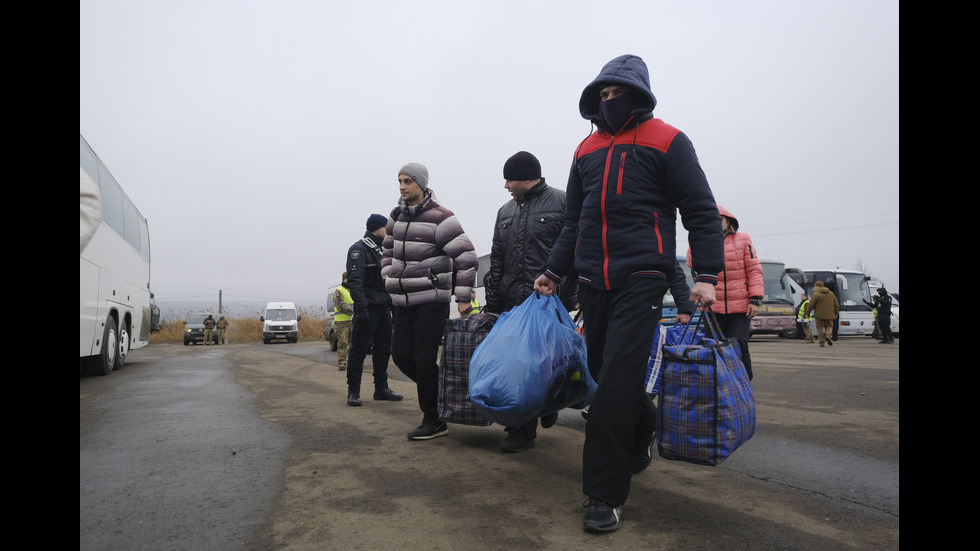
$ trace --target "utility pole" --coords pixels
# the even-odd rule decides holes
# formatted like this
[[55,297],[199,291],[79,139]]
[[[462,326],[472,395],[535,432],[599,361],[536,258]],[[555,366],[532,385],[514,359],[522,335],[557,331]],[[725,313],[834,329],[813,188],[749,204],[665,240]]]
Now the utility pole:
[[218,311],[219,315],[222,314],[222,290],[219,289],[219,302]]

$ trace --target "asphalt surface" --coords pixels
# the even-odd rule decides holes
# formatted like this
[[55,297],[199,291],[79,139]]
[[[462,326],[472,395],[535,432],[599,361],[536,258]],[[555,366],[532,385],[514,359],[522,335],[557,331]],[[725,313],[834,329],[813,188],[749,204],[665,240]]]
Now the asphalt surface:
[[391,364],[390,387],[406,396],[403,402],[374,402],[370,400],[371,376],[364,374],[363,408],[346,407],[346,380],[326,342],[211,346],[153,345],[132,352],[124,368],[104,377],[80,377],[80,550],[145,549],[739,549],[890,550],[899,548],[899,342],[883,346],[866,337],[843,337],[831,348],[771,336],[751,340],[758,419],[757,433],[718,468],[655,458],[649,470],[635,477],[620,530],[606,535],[585,534],[581,528],[581,449],[585,423],[577,410],[563,409],[555,428],[539,429],[537,446],[519,454],[504,454],[496,447],[505,435],[500,427],[451,426],[447,437],[425,442],[409,442],[404,435],[421,421],[412,384]]

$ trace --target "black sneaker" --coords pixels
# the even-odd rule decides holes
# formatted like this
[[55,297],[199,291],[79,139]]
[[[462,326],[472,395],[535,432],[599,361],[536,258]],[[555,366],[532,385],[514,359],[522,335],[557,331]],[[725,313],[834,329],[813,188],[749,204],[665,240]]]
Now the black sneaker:
[[588,532],[610,532],[618,529],[622,511],[622,507],[614,507],[600,500],[589,497],[585,503],[585,509],[583,521],[584,530]]
[[589,408],[583,408],[581,412],[582,417],[586,420],[588,420],[589,416]]
[[448,435],[448,426],[444,421],[436,425],[424,423],[412,431],[408,433],[408,439],[413,440],[426,440]]
[[349,406],[361,406],[362,402],[360,398],[358,393],[349,393],[347,404]]
[[833,346],[834,342],[833,339],[827,339],[827,342],[828,346]]
[[373,397],[374,400],[399,401],[403,399],[403,396],[395,393],[389,388],[383,388],[385,389],[375,390]]
[[542,428],[549,428],[555,424],[558,418],[558,412],[555,412],[541,417],[540,420]]
[[500,443],[500,449],[505,452],[515,453],[523,451],[534,446],[535,434],[532,434],[525,425],[524,427],[515,428],[507,427],[505,430],[509,433],[506,439]]

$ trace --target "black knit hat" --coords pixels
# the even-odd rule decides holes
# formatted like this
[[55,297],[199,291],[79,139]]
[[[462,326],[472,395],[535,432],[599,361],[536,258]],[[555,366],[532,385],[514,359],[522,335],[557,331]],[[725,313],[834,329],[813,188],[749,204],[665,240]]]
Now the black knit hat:
[[531,153],[524,151],[520,151],[507,160],[503,168],[503,176],[505,180],[517,181],[536,180],[541,178],[541,165],[537,158]]
[[386,226],[388,220],[386,216],[379,214],[373,214],[366,220],[366,227],[367,231],[372,232],[382,227]]

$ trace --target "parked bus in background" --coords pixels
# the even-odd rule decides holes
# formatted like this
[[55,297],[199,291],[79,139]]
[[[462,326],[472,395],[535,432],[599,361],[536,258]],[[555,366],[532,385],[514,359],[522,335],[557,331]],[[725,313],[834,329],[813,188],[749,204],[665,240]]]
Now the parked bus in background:
[[803,286],[808,296],[812,296],[814,282],[820,280],[836,295],[840,306],[838,322],[834,328],[834,339],[839,335],[871,335],[874,329],[872,309],[863,301],[872,302],[869,282],[870,278],[861,272],[855,270],[827,269],[805,269],[789,268],[788,272],[791,278],[798,283],[802,281]]
[[101,222],[80,254],[80,369],[90,375],[106,375],[123,366],[129,351],[147,345],[151,329],[150,266],[150,244],[147,222],[84,138],[80,134],[80,168],[98,185],[101,196]]
[[772,260],[761,260],[763,271],[764,296],[757,315],[750,322],[749,335],[764,334],[775,334],[781,337],[793,338],[796,333],[796,309],[803,291],[803,286],[798,284],[790,277],[784,263]]

